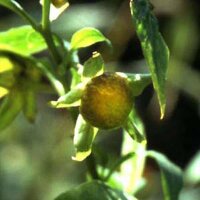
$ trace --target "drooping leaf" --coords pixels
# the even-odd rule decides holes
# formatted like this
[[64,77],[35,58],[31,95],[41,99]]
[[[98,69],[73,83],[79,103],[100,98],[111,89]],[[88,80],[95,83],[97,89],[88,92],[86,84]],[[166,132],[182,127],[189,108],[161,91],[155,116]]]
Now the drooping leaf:
[[80,105],[80,99],[83,93],[84,88],[82,84],[78,84],[76,87],[72,88],[69,92],[62,96],[56,101],[51,101],[51,105],[54,107],[59,108],[64,108],[78,106]]
[[10,92],[8,96],[6,96],[2,103],[0,105],[0,131],[6,128],[15,118],[18,114],[22,108],[22,106],[23,102],[21,93],[17,90],[14,90]]
[[94,44],[98,42],[106,42],[110,44],[109,40],[98,30],[94,28],[88,27],[86,28],[84,28],[74,33],[71,40],[71,49],[77,49],[85,47],[87,47]]
[[148,151],[147,154],[147,156],[155,160],[157,163],[160,169],[161,173],[161,179],[163,192],[164,196],[164,200],[177,200],[181,189],[182,189],[183,184],[183,180],[182,173],[181,169],[170,161],[167,157],[160,153],[153,151]]
[[157,93],[161,111],[161,118],[165,117],[164,116],[166,103],[165,90],[165,86],[167,69],[169,60],[169,51],[167,46],[163,38],[158,29],[158,24],[157,20],[152,11],[152,6],[148,0],[133,0],[130,4],[132,17],[135,27],[138,36],[140,40],[144,56],[146,60],[151,73],[154,87]]
[[127,120],[124,125],[124,128],[133,139],[137,142],[142,143],[142,142],[146,143],[146,139],[143,125],[142,124],[140,119],[137,114],[135,109],[134,110],[134,107],[129,115]]
[[67,192],[62,194],[54,200],[135,200],[137,199],[132,196],[127,196],[120,191],[113,189],[107,185],[100,181],[94,181],[84,183],[77,187]]
[[82,116],[80,115],[79,114],[76,124],[74,134],[74,144],[76,152],[75,157],[73,157],[73,160],[80,161],[84,160],[85,158],[89,156],[91,152],[92,144],[97,133],[98,129],[92,126],[84,120]]
[[95,52],[94,52],[92,57],[87,60],[84,64],[84,66],[82,75],[83,77],[82,76],[83,81],[85,79],[89,79],[95,76],[97,76],[101,75],[104,71],[104,62],[102,57],[99,53]]
[[36,93],[35,95],[34,89],[33,91],[31,88],[27,88],[26,92],[25,90],[23,94],[24,103],[23,108],[23,112],[28,121],[32,123],[33,121],[34,123],[37,112]]
[[13,28],[4,32],[0,32],[0,51],[6,51],[10,52],[23,56],[29,56],[32,54],[34,54],[42,51],[46,49],[47,47],[45,42],[42,36],[37,32],[30,26],[21,26],[23,27]]

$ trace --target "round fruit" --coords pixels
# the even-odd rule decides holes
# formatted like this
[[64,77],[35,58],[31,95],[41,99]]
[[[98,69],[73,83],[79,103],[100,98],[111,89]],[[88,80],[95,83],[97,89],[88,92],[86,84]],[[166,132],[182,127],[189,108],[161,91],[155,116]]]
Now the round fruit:
[[84,119],[92,125],[99,128],[106,129],[111,129],[116,128],[120,126],[124,123],[128,116],[131,110],[132,106],[132,100],[133,100],[130,87],[126,79],[127,78],[122,77],[115,73],[104,73],[104,74],[93,78],[86,86],[83,95],[81,99],[80,113],[81,113]]
[[59,8],[64,5],[67,1],[68,0],[51,0],[52,4],[57,8]]

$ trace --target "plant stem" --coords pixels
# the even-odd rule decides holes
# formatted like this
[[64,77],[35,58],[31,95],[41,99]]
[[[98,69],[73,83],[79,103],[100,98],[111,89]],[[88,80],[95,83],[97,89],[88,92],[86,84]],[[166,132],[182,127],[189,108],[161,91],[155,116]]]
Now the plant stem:
[[87,167],[89,172],[93,179],[100,179],[96,168],[96,164],[95,159],[92,153],[91,154],[88,158],[87,156],[86,163]]
[[50,52],[53,59],[56,64],[59,64],[61,60],[61,58],[56,48],[56,46],[54,42],[51,30],[49,18],[50,10],[51,1],[49,0],[45,0],[43,1],[42,18],[42,29],[43,29],[42,33],[47,44]]
[[124,186],[124,190],[129,193],[134,193],[138,186],[140,182],[144,168],[145,162],[146,142],[139,143],[131,138],[127,133],[124,135],[122,147],[122,155],[126,155],[127,153],[134,152],[135,154],[132,158],[125,162],[121,164],[121,173],[122,181]]

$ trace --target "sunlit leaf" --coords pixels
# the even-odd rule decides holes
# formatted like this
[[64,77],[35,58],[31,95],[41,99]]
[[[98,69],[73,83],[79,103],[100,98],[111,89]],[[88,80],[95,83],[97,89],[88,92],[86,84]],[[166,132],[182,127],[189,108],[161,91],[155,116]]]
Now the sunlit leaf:
[[74,144],[76,152],[75,157],[73,157],[73,160],[80,161],[84,160],[84,159],[90,155],[93,141],[97,133],[98,129],[96,128],[95,128],[85,121],[81,115],[79,115],[76,124],[74,134]]
[[45,50],[47,47],[45,42],[42,36],[37,32],[30,26],[20,26],[22,27],[14,28],[4,32],[0,32],[0,50],[15,53],[19,55],[26,56],[40,52],[43,50]]
[[87,60],[84,64],[84,66],[82,75],[83,80],[85,79],[89,79],[95,76],[99,76],[99,75],[103,74],[104,70],[104,62],[102,57],[99,53],[95,52],[94,52],[92,57]]
[[2,73],[13,70],[14,66],[14,63],[9,59],[10,58],[2,54],[0,54],[0,73]]
[[23,102],[22,97],[19,91],[15,90],[13,91],[11,91],[8,96],[3,99],[3,101],[0,105],[0,131],[6,128],[15,118],[18,114],[22,108],[22,106]]
[[165,117],[164,116],[166,103],[165,90],[165,86],[167,69],[169,60],[169,51],[167,46],[162,36],[159,31],[158,27],[158,23],[156,18],[152,12],[152,6],[148,0],[134,0],[130,2],[132,17],[138,37],[139,37],[144,55],[151,73],[154,87],[157,93],[161,111],[161,118]]
[[94,44],[98,42],[106,42],[110,44],[109,40],[98,30],[94,28],[86,27],[88,28],[84,28],[74,33],[71,40],[71,49],[76,49],[86,47]]
[[154,159],[157,163],[160,169],[161,173],[161,177],[162,187],[164,195],[164,200],[177,200],[181,189],[182,189],[183,184],[183,180],[182,173],[181,169],[170,161],[167,157],[160,153],[153,151],[148,151],[147,154],[147,156]]
[[124,194],[120,191],[113,189],[107,185],[100,181],[94,181],[84,183],[79,186],[78,187],[68,191],[68,192],[62,194],[54,200],[135,200],[137,199],[132,196]]
[[10,91],[3,87],[0,87],[0,98],[1,98],[8,94],[9,92]]

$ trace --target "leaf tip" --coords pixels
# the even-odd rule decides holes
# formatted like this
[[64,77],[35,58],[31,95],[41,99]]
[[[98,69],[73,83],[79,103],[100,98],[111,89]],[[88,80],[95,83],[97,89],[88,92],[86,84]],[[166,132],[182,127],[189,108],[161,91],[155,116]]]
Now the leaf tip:
[[76,152],[76,155],[74,156],[72,156],[72,160],[81,162],[82,161],[91,154],[91,148],[90,150],[83,152]]

